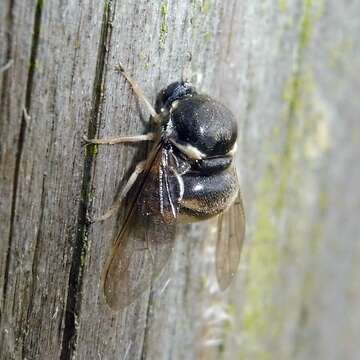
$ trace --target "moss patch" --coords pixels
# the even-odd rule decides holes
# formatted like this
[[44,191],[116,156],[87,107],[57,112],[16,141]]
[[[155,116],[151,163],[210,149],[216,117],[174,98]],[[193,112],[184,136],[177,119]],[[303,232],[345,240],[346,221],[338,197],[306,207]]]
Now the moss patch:
[[278,7],[281,13],[286,13],[288,10],[288,5],[287,0],[278,0]]
[[209,13],[212,5],[212,1],[210,0],[202,0],[201,3],[200,8],[201,12],[205,14],[206,16]]
[[98,153],[98,145],[96,144],[86,144],[85,147],[85,156],[88,157],[90,157],[88,156],[95,158]]
[[204,38],[205,42],[210,42],[213,36],[213,33],[210,31],[208,31],[204,33]]
[[[305,52],[311,39],[314,27],[314,21],[321,15],[322,1],[304,0],[302,14],[299,24],[297,56],[294,71],[284,84],[283,93],[284,107],[279,120],[263,150],[268,154],[268,163],[257,185],[255,202],[256,218],[250,246],[245,255],[249,262],[249,271],[245,289],[245,302],[242,321],[242,345],[239,355],[239,359],[257,359],[264,360],[278,358],[288,358],[291,352],[289,343],[284,348],[280,346],[283,334],[291,321],[296,322],[304,296],[310,296],[314,286],[312,277],[304,271],[295,276],[286,274],[297,269],[296,259],[307,259],[309,251],[316,249],[322,236],[321,226],[313,225],[310,213],[306,219],[308,203],[304,193],[312,187],[311,174],[316,159],[328,148],[329,140],[327,132],[326,117],[322,105],[317,103],[315,82],[310,68],[305,65]],[[287,1],[279,1],[279,7],[285,11]],[[299,214],[303,214],[305,218],[299,219]],[[303,177],[303,171],[307,171],[307,175]],[[323,195],[317,201],[322,201]]]
[[168,32],[167,15],[168,11],[168,7],[167,3],[162,3],[160,7],[160,37],[159,35],[160,48],[164,48]]

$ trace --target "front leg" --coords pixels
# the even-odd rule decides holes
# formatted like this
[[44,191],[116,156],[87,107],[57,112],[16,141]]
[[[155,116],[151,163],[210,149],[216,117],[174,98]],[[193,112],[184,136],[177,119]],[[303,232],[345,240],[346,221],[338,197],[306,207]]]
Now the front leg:
[[146,106],[155,123],[160,123],[160,116],[155,110],[148,99],[147,98],[144,94],[141,88],[132,78],[125,70],[121,63],[120,63],[116,66],[116,70],[118,70],[124,76],[131,86],[133,90],[136,95]]
[[109,144],[128,143],[146,141],[151,141],[155,140],[157,134],[150,132],[149,133],[140,135],[136,135],[119,137],[112,138],[94,139],[90,139],[85,135],[84,134],[83,139],[86,143],[93,144]]

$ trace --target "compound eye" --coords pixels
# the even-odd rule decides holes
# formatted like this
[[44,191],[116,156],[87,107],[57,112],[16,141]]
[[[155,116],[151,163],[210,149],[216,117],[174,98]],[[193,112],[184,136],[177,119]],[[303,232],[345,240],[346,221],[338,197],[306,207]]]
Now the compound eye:
[[165,89],[161,90],[157,98],[155,106],[155,110],[159,113],[161,113],[165,114],[169,110],[171,102],[171,99],[175,90],[180,84],[179,82],[176,82],[171,84],[167,87]]
[[166,111],[167,110],[165,106],[166,98],[166,94],[165,90],[162,90],[158,95],[156,100],[155,107],[156,112],[159,113],[164,114]]
[[[156,101],[155,110],[159,113],[165,113],[170,110],[172,103],[178,100],[187,95],[191,94],[195,94],[195,90],[190,83],[186,82],[174,82],[160,92],[158,96]],[[166,110],[162,111],[162,109],[163,108]]]

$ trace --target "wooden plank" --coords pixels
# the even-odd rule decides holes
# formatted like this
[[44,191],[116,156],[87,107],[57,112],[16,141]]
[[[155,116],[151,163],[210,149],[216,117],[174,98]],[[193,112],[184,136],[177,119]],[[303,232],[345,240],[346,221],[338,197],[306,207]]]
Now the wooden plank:
[[[70,0],[59,4],[52,1],[23,3],[17,1],[3,2],[0,6],[0,65],[14,57],[13,67],[0,74],[1,93],[0,130],[1,215],[0,220],[1,358],[78,359],[263,359],[358,358],[359,318],[358,256],[360,251],[358,222],[360,173],[357,164],[360,153],[359,103],[355,95],[359,93],[359,26],[356,17],[360,10],[355,2],[345,7],[335,0],[242,2],[213,0],[173,1],[89,1],[81,6]],[[172,258],[163,275],[163,281],[156,284],[122,312],[112,313],[103,300],[101,276],[121,215],[102,223],[86,224],[86,216],[99,216],[109,207],[134,165],[146,155],[146,145],[123,145],[82,148],[81,135],[102,137],[143,133],[147,130],[148,112],[137,100],[126,81],[114,69],[120,60],[152,102],[160,89],[190,69],[193,82],[200,90],[220,99],[232,109],[239,121],[239,146],[238,163],[247,217],[247,238],[238,278],[225,294],[217,290],[214,272],[214,221],[180,227]],[[22,115],[24,106],[32,118],[27,121]]]
[[[358,22],[349,20],[360,8],[355,4],[346,8],[334,1],[307,1],[303,2],[279,2],[279,8],[265,11],[269,21],[259,21],[259,13],[266,5],[245,6],[245,25],[251,26],[251,14],[255,15],[254,26],[248,29],[253,43],[259,38],[259,46],[244,50],[246,56],[256,64],[248,73],[238,93],[248,99],[245,115],[244,145],[239,154],[245,156],[241,161],[245,177],[245,195],[248,212],[248,235],[243,262],[243,277],[231,297],[236,305],[235,315],[227,337],[223,358],[262,358],[277,359],[342,358],[357,359],[360,349],[355,339],[359,337],[358,314],[358,283],[355,279],[359,269],[354,260],[359,252],[358,242],[359,227],[355,212],[359,191],[355,184],[360,181],[358,168],[350,165],[359,155],[359,123],[356,119],[360,109],[354,93],[359,92],[359,83],[355,75],[359,66],[356,56],[359,50]],[[266,37],[272,37],[274,44],[262,49],[272,40]],[[243,67],[250,63],[242,61]]]
[[[10,144],[5,150],[10,153],[9,160],[2,157],[4,174],[9,174],[8,186],[5,190],[9,197],[8,204],[4,203],[10,230],[2,232],[7,258],[5,278],[2,282],[3,293],[1,334],[2,338],[2,358],[59,358],[62,351],[66,353],[67,342],[63,343],[63,333],[66,326],[66,313],[69,277],[73,250],[76,244],[80,218],[79,208],[81,200],[82,174],[84,162],[81,145],[81,137],[91,121],[93,91],[96,74],[96,64],[103,10],[103,4],[89,1],[80,8],[76,2],[59,4],[38,1],[34,3],[12,2],[13,26],[11,40],[12,53],[16,59],[10,74],[15,74],[6,83],[10,87],[6,96],[12,101],[7,105],[4,133]],[[25,106],[31,118],[27,121],[20,116]]]
[[[80,325],[77,355],[81,358],[91,357],[98,353],[104,358],[124,357],[126,353],[129,358],[161,358],[165,357],[190,358],[200,351],[197,343],[202,341],[203,309],[208,306],[209,285],[203,286],[207,281],[206,268],[213,268],[213,264],[195,262],[208,248],[206,243],[197,241],[199,236],[206,238],[206,224],[190,227],[182,227],[179,236],[168,276],[170,282],[163,292],[161,287],[154,289],[150,296],[148,292],[122,313],[111,313],[105,305],[101,291],[100,276],[109,249],[116,224],[113,220],[102,224],[95,224],[90,228],[89,239],[91,247],[84,274],[84,295],[80,317]],[[128,85],[113,69],[120,59],[127,70],[138,82],[153,102],[158,91],[172,81],[180,79],[184,68],[189,66],[188,61],[190,53],[193,78],[201,90],[211,93],[216,73],[216,56],[209,58],[207,54],[217,54],[221,45],[217,43],[222,27],[224,6],[220,1],[212,4],[168,2],[149,3],[143,1],[135,3],[114,3],[111,9],[112,25],[111,37],[107,46],[109,50],[104,77],[104,99],[99,138],[119,134],[131,134],[144,132],[146,128],[139,116],[139,109],[136,105],[137,101]],[[117,188],[127,172],[144,154],[145,145],[136,147],[119,145],[115,147],[103,147],[98,150],[94,180],[95,187],[94,213],[100,215],[112,202]],[[137,14],[142,14],[133,26],[129,20],[136,18]],[[97,309],[97,318],[87,309]],[[148,119],[148,114],[142,109],[143,118]],[[193,254],[190,260],[183,254]]]
[[26,85],[28,76],[31,53],[32,36],[30,31],[33,27],[35,7],[33,1],[26,4],[20,4],[10,1],[6,1],[1,3],[0,39],[0,67],[4,69],[8,63],[13,64],[8,68],[0,72],[0,87],[1,91],[0,102],[0,190],[1,197],[0,206],[0,275],[1,323],[0,346],[3,358],[15,353],[16,331],[12,323],[12,314],[6,308],[9,285],[11,281],[10,260],[12,251],[15,216],[14,209],[15,196],[19,169],[19,158],[25,122],[23,115],[26,98]]

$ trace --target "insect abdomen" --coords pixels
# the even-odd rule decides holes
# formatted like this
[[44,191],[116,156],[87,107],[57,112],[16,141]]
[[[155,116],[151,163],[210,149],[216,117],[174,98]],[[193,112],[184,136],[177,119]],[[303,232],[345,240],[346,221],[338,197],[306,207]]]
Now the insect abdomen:
[[179,220],[185,223],[208,219],[219,214],[228,208],[233,202],[239,190],[238,180],[233,170],[231,170],[218,173],[208,176],[200,175],[196,176],[192,175],[187,175],[183,176],[184,186],[185,191],[184,192],[183,197],[179,202]]

